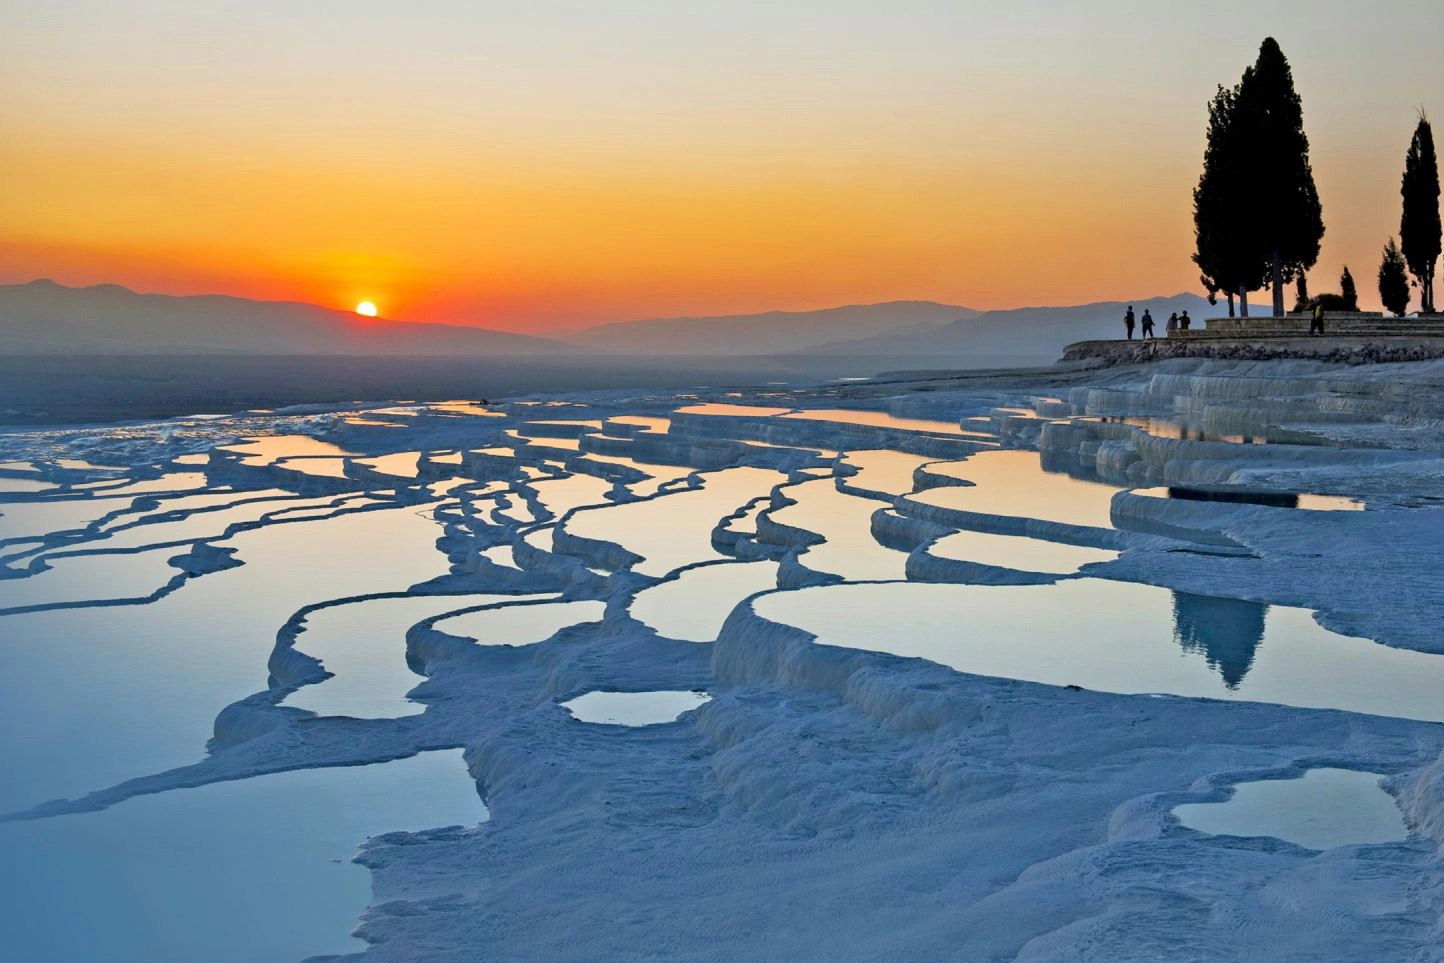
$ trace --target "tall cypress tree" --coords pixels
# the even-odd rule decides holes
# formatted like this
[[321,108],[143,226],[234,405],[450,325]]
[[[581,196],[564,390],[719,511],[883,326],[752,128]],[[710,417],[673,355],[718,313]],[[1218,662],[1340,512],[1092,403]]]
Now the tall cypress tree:
[[1196,249],[1192,259],[1201,271],[1200,280],[1211,299],[1221,290],[1228,298],[1229,316],[1233,316],[1233,295],[1240,293],[1242,315],[1248,316],[1246,292],[1261,286],[1267,268],[1259,254],[1248,208],[1249,200],[1243,181],[1247,144],[1242,140],[1243,129],[1237,122],[1236,111],[1238,88],[1228,89],[1220,86],[1209,106],[1209,122],[1202,174],[1193,194]]
[[1358,311],[1358,301],[1356,284],[1346,264],[1343,271],[1340,281],[1341,297],[1345,305],[1345,310]]
[[1284,314],[1284,284],[1315,264],[1324,230],[1321,207],[1311,171],[1308,139],[1303,129],[1301,100],[1294,87],[1291,70],[1277,42],[1270,37],[1263,40],[1256,63],[1245,71],[1237,91],[1234,122],[1249,148],[1245,156],[1245,184],[1258,226],[1258,241],[1270,267],[1274,316]]
[[1406,271],[1406,263],[1393,238],[1390,238],[1384,251],[1378,275],[1378,281],[1381,300],[1386,309],[1401,318],[1407,309],[1410,297],[1408,277]]
[[1432,129],[1425,115],[1421,112],[1406,158],[1401,190],[1403,206],[1399,241],[1402,255],[1420,290],[1420,312],[1434,311],[1433,286],[1436,262],[1441,253],[1440,186]]

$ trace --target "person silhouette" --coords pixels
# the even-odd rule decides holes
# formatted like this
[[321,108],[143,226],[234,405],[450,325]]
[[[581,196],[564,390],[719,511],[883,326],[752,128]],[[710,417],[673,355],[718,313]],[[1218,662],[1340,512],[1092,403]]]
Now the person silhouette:
[[1190,328],[1191,320],[1189,317],[1188,311],[1186,309],[1179,314],[1179,328],[1182,330],[1187,330]]
[[1166,323],[1166,331],[1169,335],[1178,329],[1179,318],[1177,312],[1172,312]]
[[1324,333],[1324,310],[1321,302],[1316,302],[1313,308],[1311,319],[1309,332],[1310,336],[1321,335]]
[[1133,308],[1130,304],[1124,316],[1124,321],[1127,339],[1132,341],[1135,328],[1135,317]]
[[1141,322],[1142,336],[1151,339],[1155,337],[1154,330],[1155,324],[1149,309],[1145,308],[1142,317]]

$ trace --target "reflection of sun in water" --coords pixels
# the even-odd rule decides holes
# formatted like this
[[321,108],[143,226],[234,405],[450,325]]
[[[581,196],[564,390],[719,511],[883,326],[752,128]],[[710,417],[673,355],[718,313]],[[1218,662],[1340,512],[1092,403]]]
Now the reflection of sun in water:
[[357,304],[355,309],[356,314],[374,318],[377,314],[377,308],[375,304],[369,301],[364,301]]

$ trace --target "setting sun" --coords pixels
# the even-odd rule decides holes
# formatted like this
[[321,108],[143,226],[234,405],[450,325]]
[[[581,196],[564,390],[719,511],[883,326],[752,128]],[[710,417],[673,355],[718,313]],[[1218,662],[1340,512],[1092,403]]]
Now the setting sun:
[[375,317],[377,314],[377,308],[375,304],[369,301],[364,301],[357,304],[355,308],[355,313],[369,317]]

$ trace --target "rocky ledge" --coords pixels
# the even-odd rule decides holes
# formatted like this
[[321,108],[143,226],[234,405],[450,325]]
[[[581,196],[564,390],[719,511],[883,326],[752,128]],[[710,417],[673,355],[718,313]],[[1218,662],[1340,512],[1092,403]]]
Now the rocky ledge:
[[1300,358],[1352,365],[1430,360],[1444,357],[1444,337],[1350,337],[1325,335],[1317,337],[1252,339],[1209,338],[1205,339],[1092,340],[1074,343],[1065,348],[1062,360],[1067,362],[1097,359],[1109,365],[1130,364],[1174,358],[1201,358],[1239,360],[1266,360]]

